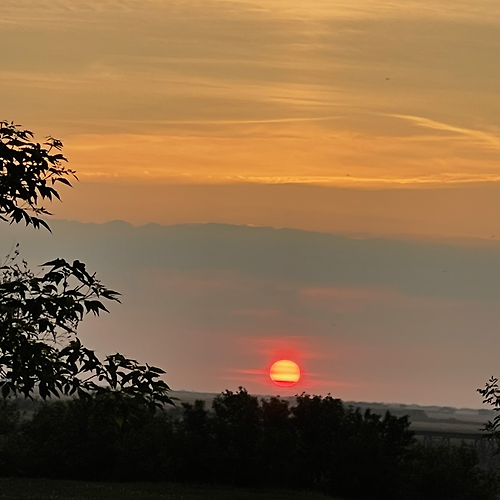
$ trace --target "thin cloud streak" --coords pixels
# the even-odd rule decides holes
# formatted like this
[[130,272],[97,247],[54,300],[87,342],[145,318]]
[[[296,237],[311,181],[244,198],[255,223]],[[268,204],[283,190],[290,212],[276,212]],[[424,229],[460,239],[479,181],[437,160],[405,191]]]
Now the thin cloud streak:
[[500,182],[500,174],[458,174],[446,173],[429,176],[410,177],[402,178],[390,177],[386,178],[341,176],[288,176],[284,177],[268,176],[219,175],[213,174],[207,175],[186,173],[173,175],[168,173],[160,174],[147,171],[137,171],[135,176],[124,176],[114,172],[108,172],[87,170],[79,175],[83,179],[89,178],[112,179],[130,182],[140,178],[144,182],[148,181],[147,177],[168,184],[194,184],[215,185],[238,184],[284,185],[291,184],[333,187],[343,187],[370,188],[375,189],[379,187],[417,187],[428,186],[482,184]]
[[106,122],[111,124],[132,123],[154,125],[237,125],[285,123],[318,122],[324,121],[337,120],[341,117],[338,116],[327,116],[323,117],[292,117],[286,118],[264,119],[244,120],[246,119],[232,120],[212,120],[208,119],[204,120],[106,120]]
[[[500,8],[495,0],[483,0],[480,5],[462,0],[458,0],[451,6],[447,0],[437,0],[431,4],[424,4],[418,0],[408,0],[402,9],[392,0],[363,0],[354,4],[347,0],[317,0],[306,8],[300,0],[241,0],[210,0],[203,2],[192,0],[181,0],[174,4],[179,10],[208,5],[207,10],[218,8],[234,15],[240,12],[258,15],[276,16],[288,13],[292,17],[303,17],[322,18],[329,17],[342,19],[376,17],[389,14],[395,18],[408,16],[408,11],[420,18],[467,19],[473,18],[486,23],[496,22],[494,13],[500,12]],[[171,6],[157,0],[107,0],[103,2],[96,2],[92,0],[73,0],[69,2],[62,0],[36,0],[37,10],[45,12],[48,17],[55,12],[69,13],[88,12],[125,12],[130,13],[143,12],[147,9],[169,10]],[[29,0],[4,0],[2,6],[7,11],[23,11],[33,9],[33,2]],[[484,9],[488,9],[493,15],[484,17]]]
[[478,142],[487,145],[496,149],[500,149],[500,136],[479,130],[465,128],[447,124],[423,117],[393,114],[391,116],[412,122],[421,127],[436,130],[448,132],[453,132],[457,134],[472,138],[478,140],[474,143]]
[[[0,91],[11,98],[4,108],[7,117],[36,130],[38,126],[66,142],[66,152],[82,179],[102,179],[106,182],[181,184],[297,184],[354,188],[427,187],[499,183],[500,140],[487,130],[495,130],[499,103],[495,88],[499,76],[490,61],[498,51],[495,32],[481,27],[474,16],[485,9],[468,0],[460,1],[452,6],[440,0],[431,5],[415,0],[402,7],[390,1],[333,2],[320,0],[306,7],[299,0],[239,1],[161,1],[112,0],[97,4],[89,0],[61,1],[6,1],[3,19],[17,20],[40,13],[39,27],[18,28],[22,42],[13,53],[4,52]],[[48,37],[47,25],[66,16],[65,22]],[[52,57],[40,58],[34,48]],[[457,19],[470,15],[465,24]],[[0,45],[8,46],[7,34]],[[473,40],[465,46],[464,35]],[[394,52],[394,39],[401,50]],[[89,23],[101,23],[94,30]],[[436,38],[442,41],[436,51]]]

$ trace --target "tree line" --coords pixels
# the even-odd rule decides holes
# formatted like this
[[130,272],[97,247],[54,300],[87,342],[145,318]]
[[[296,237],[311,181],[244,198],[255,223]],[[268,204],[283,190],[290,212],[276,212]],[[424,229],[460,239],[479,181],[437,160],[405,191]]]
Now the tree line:
[[408,417],[397,417],[389,413],[380,415],[346,405],[339,399],[304,394],[297,396],[294,405],[278,397],[259,399],[241,388],[236,392],[227,391],[216,397],[209,409],[201,399],[192,404],[183,403],[171,411],[152,412],[142,406],[127,420],[116,418],[116,413],[97,398],[42,403],[30,419],[23,418],[13,402],[5,402],[0,413],[0,469],[3,475],[89,480],[138,481],[173,481],[186,483],[311,490],[342,498],[400,500],[493,499],[496,491],[495,476],[480,469],[473,450],[465,448],[425,448],[416,444]]

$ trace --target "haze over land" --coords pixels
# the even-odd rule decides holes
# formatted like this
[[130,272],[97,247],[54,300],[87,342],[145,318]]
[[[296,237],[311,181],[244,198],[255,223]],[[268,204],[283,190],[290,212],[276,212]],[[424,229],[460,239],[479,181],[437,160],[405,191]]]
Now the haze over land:
[[[295,230],[222,225],[132,226],[119,220],[102,225],[53,220],[53,234],[16,226],[1,226],[0,236],[5,248],[19,241],[21,253],[33,266],[58,256],[83,260],[110,287],[123,293],[123,306],[111,305],[111,315],[83,321],[82,334],[89,344],[106,354],[115,350],[165,368],[171,387],[215,393],[243,385],[252,393],[291,395],[305,391],[361,401],[378,401],[479,407],[482,401],[475,391],[491,374],[496,365],[495,343],[498,335],[500,292],[500,245],[492,243],[487,246],[441,241],[427,242],[381,239],[365,239]],[[296,359],[304,371],[302,381],[292,389],[274,388],[266,373],[271,363],[280,357]]]
[[298,356],[306,375],[294,391],[330,393],[349,400],[384,401],[477,407],[482,403],[475,391],[498,369],[500,270],[500,66],[500,7],[497,1],[410,0],[400,5],[388,0],[317,0],[307,3],[297,0],[3,0],[0,21],[0,71],[1,119],[11,120],[33,130],[40,141],[49,134],[65,142],[64,152],[81,180],[73,189],[62,188],[63,203],[48,207],[60,221],[53,223],[54,235],[12,227],[0,229],[0,252],[6,254],[15,240],[32,265],[57,256],[83,259],[111,287],[123,292],[123,306],[112,306],[112,315],[84,322],[82,334],[102,352],[122,350],[133,357],[164,367],[173,388],[213,392],[244,385],[251,392],[268,393],[266,370],[274,355]]

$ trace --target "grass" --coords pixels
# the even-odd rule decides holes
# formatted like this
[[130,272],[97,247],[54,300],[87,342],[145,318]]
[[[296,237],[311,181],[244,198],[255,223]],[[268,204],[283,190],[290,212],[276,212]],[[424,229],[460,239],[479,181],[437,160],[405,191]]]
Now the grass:
[[111,499],[122,500],[320,500],[333,499],[320,494],[308,492],[299,492],[279,490],[258,490],[201,486],[190,486],[168,483],[113,483],[14,478],[0,478],[0,500],[107,500]]

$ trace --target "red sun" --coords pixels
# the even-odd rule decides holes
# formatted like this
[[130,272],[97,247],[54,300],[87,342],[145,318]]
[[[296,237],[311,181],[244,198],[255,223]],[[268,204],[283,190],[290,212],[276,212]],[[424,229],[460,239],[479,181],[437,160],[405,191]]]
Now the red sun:
[[270,370],[269,375],[274,384],[280,387],[290,387],[296,384],[300,378],[300,370],[297,364],[292,361],[288,360],[281,360],[276,362],[271,366]]

